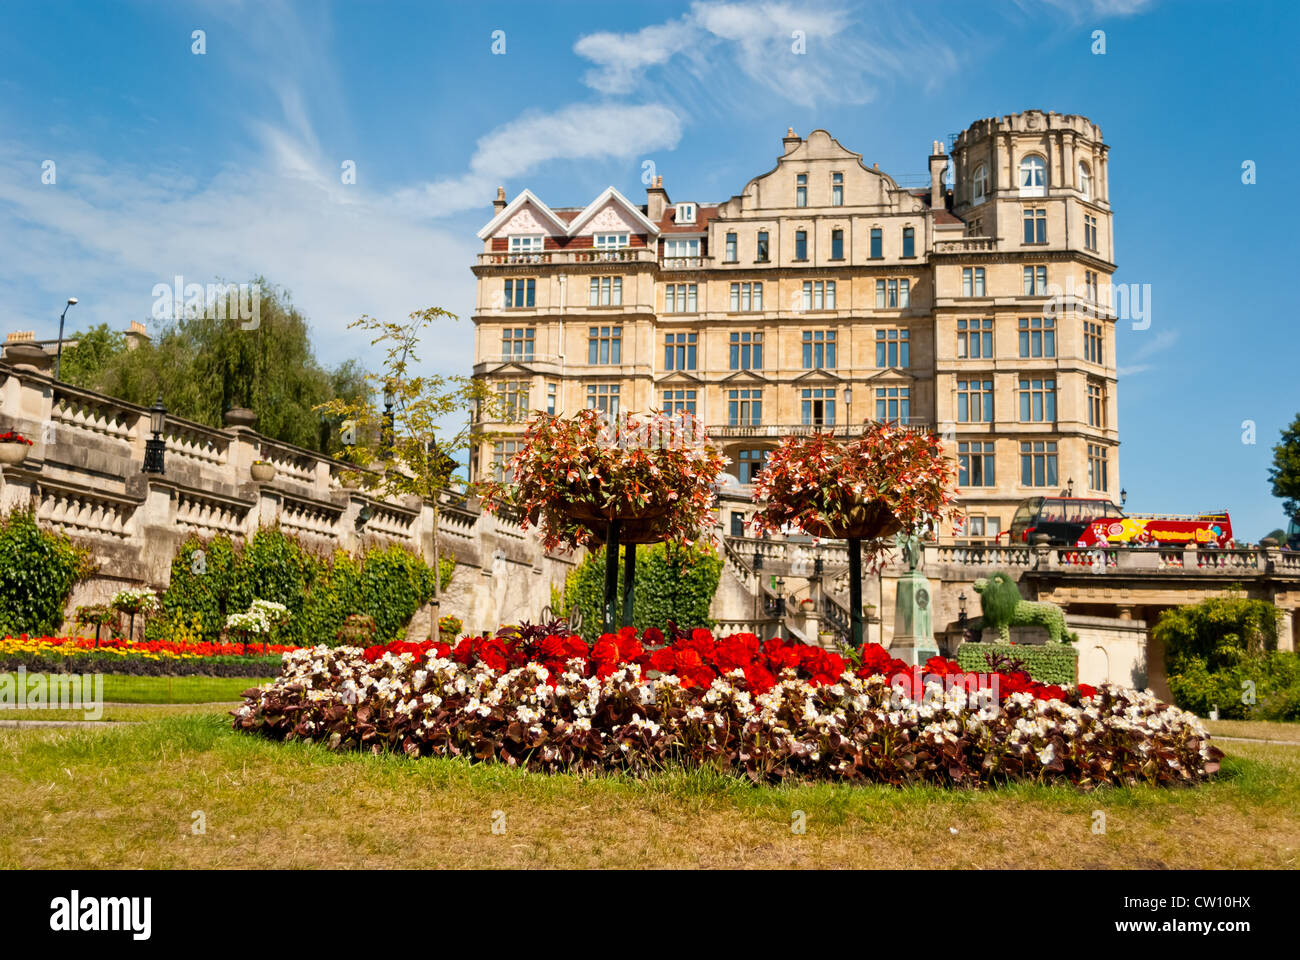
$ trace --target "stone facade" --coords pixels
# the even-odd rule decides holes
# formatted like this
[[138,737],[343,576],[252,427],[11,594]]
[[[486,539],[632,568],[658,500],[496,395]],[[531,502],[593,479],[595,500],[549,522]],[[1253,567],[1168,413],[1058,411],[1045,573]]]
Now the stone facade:
[[497,471],[516,448],[511,437],[533,409],[568,415],[585,407],[624,412],[662,409],[696,415],[733,461],[733,475],[742,488],[781,436],[820,428],[853,434],[868,420],[889,419],[937,430],[963,470],[961,500],[971,519],[965,534],[976,540],[1007,530],[1020,500],[1072,488],[1078,495],[1118,497],[1114,310],[1106,299],[1114,264],[1105,143],[1097,126],[1083,117],[1031,111],[977,122],[954,139],[951,160],[937,140],[928,157],[930,187],[910,190],[823,131],[786,136],[776,165],[724,202],[671,201],[659,178],[636,205],[611,187],[584,208],[548,206],[526,189],[508,203],[500,190],[491,221],[479,232],[475,375],[487,379],[505,400],[503,415],[484,414],[480,427],[506,435],[473,451],[475,474]]

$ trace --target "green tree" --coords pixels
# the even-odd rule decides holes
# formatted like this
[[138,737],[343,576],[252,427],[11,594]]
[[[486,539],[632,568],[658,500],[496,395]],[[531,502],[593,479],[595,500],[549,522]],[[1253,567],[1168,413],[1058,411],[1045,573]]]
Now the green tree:
[[1164,646],[1168,674],[1183,673],[1198,659],[1212,672],[1277,649],[1279,609],[1265,600],[1250,599],[1233,590],[1223,595],[1164,611],[1152,630],[1152,636]]
[[[368,389],[362,396],[338,396],[316,408],[340,423],[340,441],[347,440],[342,456],[366,470],[360,480],[367,488],[389,497],[416,495],[433,506],[433,565],[439,568],[438,497],[449,485],[457,466],[453,454],[468,446],[470,424],[467,412],[494,399],[481,380],[457,375],[416,375],[413,370],[419,362],[417,353],[426,329],[437,321],[456,320],[456,316],[441,308],[434,307],[412,312],[405,322],[383,321],[364,315],[349,325],[369,333],[372,347],[382,345],[385,351],[382,372],[367,374]],[[377,395],[392,399],[392,411],[381,413],[371,398]],[[435,608],[440,608],[441,584],[436,577],[432,597]]]
[[268,437],[329,454],[339,450],[335,431],[315,408],[333,397],[362,402],[368,389],[361,366],[354,358],[328,370],[315,358],[308,321],[293,305],[288,292],[257,277],[261,292],[257,325],[246,330],[244,320],[189,316],[163,321],[155,337],[130,350],[121,335],[99,328],[88,332],[84,350],[79,342],[70,368],[67,354],[63,363],[69,381],[141,405],[151,405],[160,394],[171,414],[215,427],[221,426],[227,409],[246,406],[258,415],[257,430]]
[[107,324],[100,324],[87,330],[75,333],[67,339],[75,341],[75,345],[64,347],[61,363],[61,378],[68,383],[93,389],[95,383],[105,370],[128,349],[125,334],[111,329]]
[[1273,461],[1269,474],[1273,495],[1283,499],[1283,507],[1288,516],[1294,517],[1300,515],[1300,414],[1298,414],[1290,426],[1282,432],[1280,441],[1273,449]]
[[63,622],[65,608],[74,584],[93,569],[88,555],[74,545],[66,535],[38,527],[33,511],[21,510],[0,519],[0,637],[25,633],[38,636],[54,633]]

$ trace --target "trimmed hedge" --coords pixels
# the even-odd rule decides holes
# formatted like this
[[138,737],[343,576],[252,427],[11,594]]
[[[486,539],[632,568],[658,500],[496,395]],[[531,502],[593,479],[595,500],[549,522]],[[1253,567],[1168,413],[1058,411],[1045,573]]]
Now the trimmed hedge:
[[1068,644],[1027,644],[971,643],[960,644],[955,658],[963,670],[974,672],[992,672],[988,658],[1003,658],[1022,661],[1024,669],[1032,679],[1045,683],[1071,685],[1077,683],[1078,650]]
[[93,569],[88,555],[65,535],[39,527],[32,510],[16,510],[0,520],[0,636],[28,634],[37,636],[57,632],[64,619],[64,611],[75,583]]

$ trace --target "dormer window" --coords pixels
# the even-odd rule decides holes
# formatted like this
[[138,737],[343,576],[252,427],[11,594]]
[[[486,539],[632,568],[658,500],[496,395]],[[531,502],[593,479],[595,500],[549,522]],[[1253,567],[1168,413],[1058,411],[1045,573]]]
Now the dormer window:
[[843,173],[839,172],[832,173],[832,206],[843,206]]
[[629,240],[629,233],[609,233],[607,234],[595,234],[593,238],[593,244],[596,249],[609,250],[627,248]]
[[675,219],[677,224],[692,224],[696,222],[697,205],[694,203],[678,203],[676,206],[676,215]]
[[536,252],[542,251],[545,237],[541,234],[536,235],[515,235],[509,237],[509,251],[513,253]]
[[981,163],[975,170],[972,179],[972,204],[977,205],[982,203],[987,199],[988,183],[988,174],[986,166]]
[[796,207],[807,207],[807,174],[798,174],[796,177]]
[[1041,197],[1046,195],[1046,163],[1043,157],[1036,155],[1029,155],[1022,159],[1019,169],[1020,175],[1019,183],[1021,196]]

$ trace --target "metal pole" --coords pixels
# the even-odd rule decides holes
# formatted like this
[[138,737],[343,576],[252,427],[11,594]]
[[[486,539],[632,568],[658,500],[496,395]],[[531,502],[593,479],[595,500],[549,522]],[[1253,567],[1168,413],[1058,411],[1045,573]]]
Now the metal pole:
[[619,547],[619,521],[615,519],[609,522],[605,548],[606,552],[605,583],[603,617],[603,632],[613,632],[617,608],[617,590]]
[[633,588],[635,573],[637,546],[633,544],[627,544],[625,548],[624,565],[623,609],[622,626],[633,625],[634,592]]
[[864,635],[862,589],[861,546],[860,539],[850,537],[848,541],[849,563],[851,628],[852,632],[851,643],[854,648],[860,648],[864,642]]

